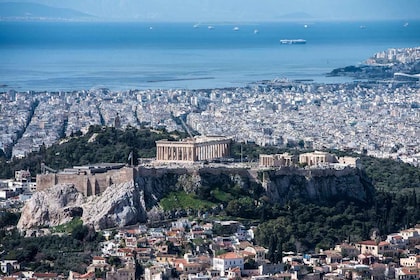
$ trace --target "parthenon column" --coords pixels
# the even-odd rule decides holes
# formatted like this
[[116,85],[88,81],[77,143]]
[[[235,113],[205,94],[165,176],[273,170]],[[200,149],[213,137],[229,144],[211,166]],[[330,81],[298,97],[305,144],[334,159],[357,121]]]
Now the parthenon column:
[[203,160],[206,159],[207,159],[207,146],[203,146]]
[[194,161],[195,160],[194,157],[194,146],[191,146],[190,149],[189,153],[190,157],[190,161]]

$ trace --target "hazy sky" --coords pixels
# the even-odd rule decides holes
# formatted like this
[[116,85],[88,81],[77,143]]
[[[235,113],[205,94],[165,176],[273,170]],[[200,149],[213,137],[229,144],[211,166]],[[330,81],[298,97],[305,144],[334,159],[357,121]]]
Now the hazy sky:
[[213,22],[220,21],[268,21],[285,20],[285,15],[292,14],[309,15],[314,20],[363,20],[396,19],[406,20],[413,19],[420,19],[420,0],[28,0],[0,0],[0,2],[31,2],[44,4],[55,7],[71,8],[103,18],[124,20],[161,21]]

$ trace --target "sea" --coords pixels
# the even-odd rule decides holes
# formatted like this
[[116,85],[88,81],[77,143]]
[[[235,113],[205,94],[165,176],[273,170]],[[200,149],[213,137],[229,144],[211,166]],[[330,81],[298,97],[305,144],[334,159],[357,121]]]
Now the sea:
[[[0,92],[12,89],[19,91],[68,91],[104,87],[113,90],[144,89],[198,89],[239,87],[263,80],[283,79],[294,80],[309,80],[322,83],[351,82],[349,77],[327,77],[326,74],[335,68],[361,64],[375,53],[392,48],[420,47],[420,21],[334,22],[313,22],[227,23],[149,23],[129,22],[125,23],[109,22],[25,22],[1,21],[0,26]],[[281,39],[305,39],[307,44],[280,44]]]

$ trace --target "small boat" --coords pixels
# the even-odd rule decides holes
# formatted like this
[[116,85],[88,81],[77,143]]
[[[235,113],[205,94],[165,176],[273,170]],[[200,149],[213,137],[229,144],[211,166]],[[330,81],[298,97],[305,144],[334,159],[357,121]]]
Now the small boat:
[[306,40],[302,39],[283,39],[279,41],[281,42],[279,43],[284,44],[306,44]]
[[199,28],[199,24],[195,24],[194,23],[193,28]]
[[406,27],[410,24],[407,22],[402,26]]
[[254,31],[254,34],[258,34],[259,32],[258,28],[257,30],[256,28]]
[[214,29],[214,27],[210,25],[208,27],[209,31],[210,30]]
[[239,27],[234,27],[233,30],[235,31],[239,31]]

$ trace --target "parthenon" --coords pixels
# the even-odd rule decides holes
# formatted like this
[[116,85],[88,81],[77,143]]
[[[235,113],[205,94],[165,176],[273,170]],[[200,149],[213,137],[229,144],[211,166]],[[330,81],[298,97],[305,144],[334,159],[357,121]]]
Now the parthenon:
[[176,162],[191,162],[209,160],[228,157],[230,154],[230,147],[231,139],[229,138],[218,136],[202,136],[200,137],[189,138],[178,141],[160,140],[156,142],[157,154],[156,159],[157,161]]

